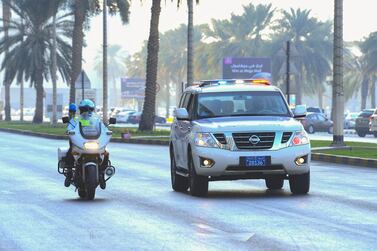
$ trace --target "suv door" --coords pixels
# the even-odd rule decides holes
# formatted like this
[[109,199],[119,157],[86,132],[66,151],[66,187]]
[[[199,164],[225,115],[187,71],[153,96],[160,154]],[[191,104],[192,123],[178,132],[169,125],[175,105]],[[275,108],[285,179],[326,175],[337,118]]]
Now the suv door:
[[[183,144],[183,140],[185,136],[184,129],[185,121],[179,120],[176,117],[173,124],[172,132],[174,132],[172,135],[172,141],[173,143],[175,160],[178,167],[182,168],[184,166],[184,162],[183,157],[184,152],[182,148]],[[186,108],[189,101],[190,95],[190,93],[184,93],[182,96],[179,106],[179,108]]]
[[188,170],[188,164],[187,166],[188,160],[188,148],[190,141],[190,135],[192,127],[192,123],[191,120],[195,103],[195,96],[194,94],[190,94],[187,99],[188,102],[185,102],[185,108],[187,109],[189,116],[190,119],[181,121],[181,127],[180,129],[182,137],[180,143],[182,144],[180,148],[182,152],[181,153],[182,167]]

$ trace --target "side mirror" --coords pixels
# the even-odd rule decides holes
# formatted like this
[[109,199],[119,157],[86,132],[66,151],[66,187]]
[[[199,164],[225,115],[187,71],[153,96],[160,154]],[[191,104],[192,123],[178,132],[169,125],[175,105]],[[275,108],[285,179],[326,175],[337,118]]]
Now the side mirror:
[[109,120],[109,124],[116,124],[116,118],[110,118]]
[[298,105],[294,108],[293,112],[294,116],[294,118],[302,118],[306,117],[307,109],[306,110],[306,105]]
[[62,122],[65,124],[69,123],[69,117],[62,117]]
[[185,109],[187,108],[177,108],[174,113],[174,114],[178,121],[179,120],[187,120],[189,119],[189,115],[187,110]]

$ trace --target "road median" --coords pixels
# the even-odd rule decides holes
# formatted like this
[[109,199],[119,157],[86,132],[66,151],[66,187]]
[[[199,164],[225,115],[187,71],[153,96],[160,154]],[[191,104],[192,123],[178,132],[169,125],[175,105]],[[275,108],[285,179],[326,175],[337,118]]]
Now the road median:
[[[320,141],[312,140],[312,160],[351,165],[377,168],[377,144],[370,143],[350,142],[346,142],[349,146],[337,148],[328,146],[332,143],[329,141]],[[134,136],[128,131],[127,137],[123,139],[123,132],[118,132],[111,140],[111,142],[122,143],[167,146],[169,145],[169,137],[166,132],[161,133],[159,132],[154,132],[146,134],[141,134]],[[8,128],[3,126],[2,121],[0,124],[0,131],[5,132],[23,135],[33,136],[51,139],[65,140],[69,137],[61,132],[63,127],[46,130],[47,132],[27,130],[16,128]]]

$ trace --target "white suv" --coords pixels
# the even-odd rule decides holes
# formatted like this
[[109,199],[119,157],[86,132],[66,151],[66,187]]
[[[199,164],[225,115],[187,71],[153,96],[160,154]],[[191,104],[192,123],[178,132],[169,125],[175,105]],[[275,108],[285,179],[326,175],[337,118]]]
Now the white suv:
[[202,82],[199,86],[187,88],[182,95],[179,106],[175,112],[175,119],[172,125],[170,141],[171,174],[172,188],[176,191],[186,191],[190,187],[190,193],[195,196],[205,196],[208,192],[208,182],[219,180],[254,179],[265,179],[267,189],[282,189],[285,178],[289,180],[291,192],[295,194],[307,194],[310,186],[310,164],[311,152],[309,139],[301,123],[295,119],[306,116],[306,106],[297,106],[292,113],[281,91],[276,87],[268,85],[256,84],[251,80],[246,81],[234,80],[214,80]]

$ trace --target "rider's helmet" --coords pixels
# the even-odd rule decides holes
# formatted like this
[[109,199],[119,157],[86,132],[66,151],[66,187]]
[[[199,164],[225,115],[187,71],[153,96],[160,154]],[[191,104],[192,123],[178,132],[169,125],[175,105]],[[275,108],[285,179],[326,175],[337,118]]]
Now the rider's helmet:
[[95,105],[92,100],[87,99],[85,99],[81,101],[79,105],[80,114],[84,113],[85,112],[92,113],[95,109]]
[[71,103],[69,106],[69,112],[71,112],[76,113],[77,109],[77,107],[75,103]]

